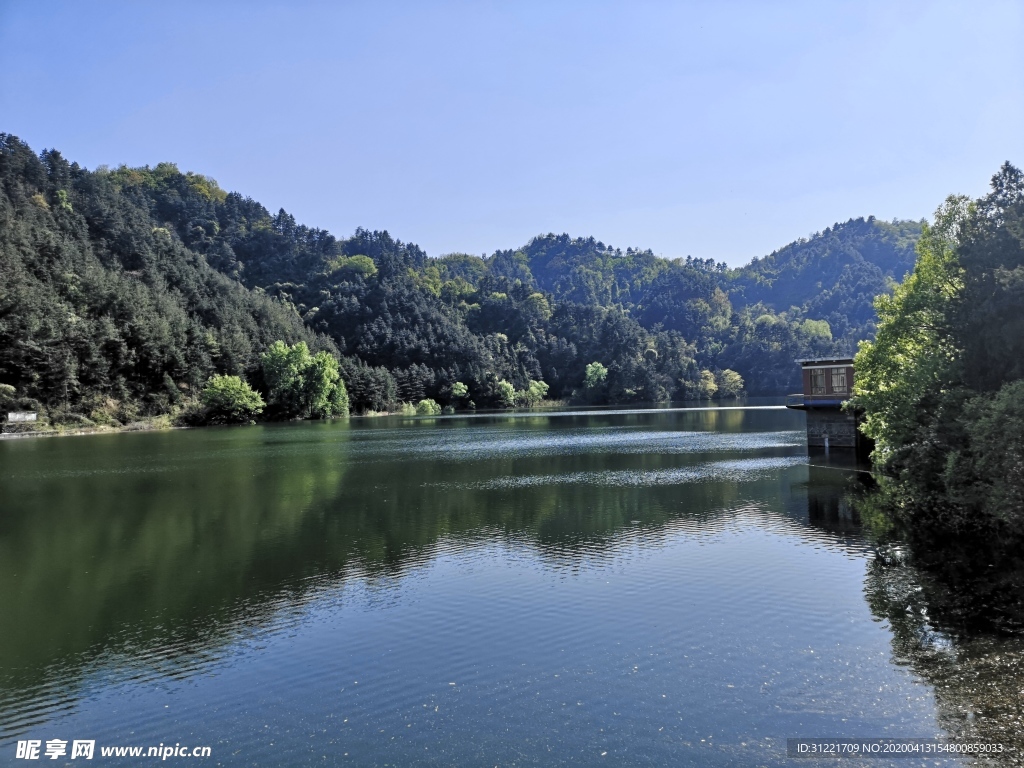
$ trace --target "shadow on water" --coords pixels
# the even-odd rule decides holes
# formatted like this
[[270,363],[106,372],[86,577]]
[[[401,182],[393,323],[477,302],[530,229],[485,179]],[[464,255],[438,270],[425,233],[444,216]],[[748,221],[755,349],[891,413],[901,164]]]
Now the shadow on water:
[[[952,601],[947,591],[937,587],[934,577],[906,563],[880,557],[870,564],[865,585],[865,594],[872,612],[878,619],[887,622],[891,631],[894,663],[907,666],[934,688],[939,724],[957,741],[1004,745],[1009,750],[997,762],[1007,765],[1024,765],[1024,636],[966,627],[961,622],[965,603],[972,601],[971,595],[959,594]],[[975,611],[984,611],[983,606],[976,606]]]
[[[655,542],[680,515],[700,522],[737,503],[743,484],[699,482],[711,476],[769,483],[773,469],[798,463],[799,442],[784,419],[767,417],[765,431],[751,433],[740,410],[669,415],[669,428],[652,431],[641,416],[635,423],[620,414],[577,414],[553,422],[548,416],[482,417],[471,420],[365,421],[103,436],[0,445],[0,605],[0,736],[17,732],[79,702],[83,686],[129,679],[182,678],[215,659],[224,647],[354,575],[371,580],[398,578],[451,547],[467,548],[498,536],[535,551],[554,568],[611,554],[624,529]],[[681,506],[676,490],[681,482],[694,484]],[[737,449],[752,457],[737,461]]]
[[[527,551],[548,571],[567,572],[611,561],[628,548],[652,549],[682,532],[692,541],[711,540],[743,516],[756,516],[765,531],[783,530],[816,547],[837,548],[860,559],[868,549],[853,499],[868,476],[838,462],[807,464],[802,434],[789,411],[725,411],[549,414],[404,421],[392,419],[110,436],[0,445],[0,709],[0,741],[77,706],[93,692],[118,681],[187,678],[268,625],[303,621],[303,608],[360,580],[371,585],[405,579],[445,555],[500,544]],[[934,687],[943,727],[953,734],[1019,745],[1023,681],[1019,638],[972,633],[945,621],[941,592],[910,565],[875,560],[868,569],[865,591],[873,615],[892,627],[893,659]],[[763,502],[779,498],[783,513]]]
[[[946,543],[944,563],[931,556],[927,568],[915,564],[908,545],[890,542],[878,547],[876,554],[869,562],[865,582],[865,596],[873,616],[887,624],[892,634],[892,663],[907,667],[934,689],[939,724],[956,742],[1001,745],[1007,750],[994,759],[994,765],[1024,765],[1024,635],[1018,622],[1007,621],[1008,606],[1019,610],[1024,606],[1024,574],[1017,568],[993,567],[984,578],[968,565],[968,560],[977,561],[977,553],[968,553]],[[808,522],[841,537],[860,535],[861,512],[875,484],[860,465],[833,460],[830,466],[819,458],[809,466],[807,490]]]
[[[1008,615],[1024,607],[1024,571],[1004,562],[987,570],[986,578],[967,564],[978,559],[978,553],[946,545],[944,564],[931,557],[927,568],[916,564],[906,544],[890,543],[880,547],[868,563],[863,593],[874,618],[887,624],[892,634],[892,663],[908,668],[934,689],[939,724],[953,742],[1001,744],[1006,751],[979,765],[1024,765],[1024,633],[1018,621],[1008,621]],[[845,541],[861,541],[861,512],[875,484],[863,465],[839,455],[826,459],[820,455],[810,458],[807,482],[794,489],[807,494],[807,523]]]
[[189,441],[199,460],[181,452],[181,433],[133,435],[130,453],[113,458],[120,449],[108,438],[39,441],[3,464],[4,490],[0,520],[0,600],[6,618],[0,625],[0,708],[21,715],[7,727],[20,727],[44,717],[47,709],[74,703],[77,685],[91,674],[185,674],[245,627],[255,625],[303,591],[305,579],[342,567],[355,557],[380,558],[369,541],[364,552],[330,551],[317,518],[345,480],[346,465],[321,452],[282,452],[272,430],[210,430]]

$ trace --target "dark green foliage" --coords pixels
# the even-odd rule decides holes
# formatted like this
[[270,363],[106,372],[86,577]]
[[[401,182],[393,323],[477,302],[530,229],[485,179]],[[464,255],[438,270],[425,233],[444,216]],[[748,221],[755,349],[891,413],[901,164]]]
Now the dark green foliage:
[[203,255],[189,248],[174,228],[161,227],[161,210],[177,199],[180,216],[195,208],[191,221],[216,203],[203,196],[212,188],[209,181],[160,166],[136,183],[129,183],[130,172],[87,172],[51,150],[38,157],[13,136],[0,136],[0,380],[51,407],[87,414],[116,401],[122,421],[136,414],[164,413],[190,393],[196,393],[214,373],[240,374],[256,365],[259,353],[276,338],[322,344],[289,306],[245,287],[209,265]]
[[341,379],[346,383],[350,402],[350,408],[357,413],[372,411],[379,412],[393,410],[399,402],[396,381],[394,377],[386,368],[370,366],[359,358],[343,358],[340,364]]
[[[735,370],[751,393],[779,394],[798,385],[794,358],[843,351],[873,329],[872,291],[886,289],[919,225],[851,221],[736,272],[705,258],[666,260],[647,250],[613,248],[591,238],[539,236],[517,251],[498,251],[488,259],[459,253],[431,260],[418,246],[360,228],[348,240],[299,224],[283,209],[273,215],[255,200],[221,190],[212,179],[165,164],[89,172],[48,151],[37,157],[19,140],[3,135],[0,148],[0,380],[55,409],[122,420],[184,408],[213,374],[246,376],[260,391],[270,393],[259,359],[275,340],[339,358],[354,412],[388,410],[428,398],[446,406],[504,405],[504,380],[517,392],[530,392],[530,382],[545,383],[550,397],[615,403],[682,398],[707,393],[705,372]],[[608,371],[600,391],[583,387],[586,366],[597,361]],[[268,415],[313,414],[312,408],[271,399]]]
[[886,223],[870,217],[850,220],[790,244],[736,272],[736,289],[744,304],[761,303],[777,311],[798,307],[806,316],[827,320],[836,339],[843,339],[850,347],[873,334],[875,319],[872,303],[875,296],[886,293],[914,267],[915,247],[923,222],[897,221]]
[[1024,534],[1024,379],[1018,379],[1004,384],[999,390],[978,395],[966,402],[960,420],[963,427],[966,450],[955,452],[947,461],[943,477],[944,484],[952,493],[951,501],[974,517],[993,517],[1019,534]]
[[958,250],[959,261],[965,273],[964,291],[952,314],[954,333],[963,352],[963,370],[966,384],[977,391],[991,392],[1000,388],[1003,382],[1024,378],[1024,173],[1007,163],[993,179],[991,194],[977,202],[975,213],[966,220]]
[[17,391],[13,386],[5,384],[0,384],[0,423],[6,422],[8,413],[12,411],[26,411],[38,413],[43,410],[40,402],[34,399],[18,395]]
[[879,299],[880,324],[876,342],[863,345],[857,359],[856,401],[867,412],[865,429],[876,441],[875,462],[884,476],[883,488],[890,516],[927,552],[941,551],[940,543],[955,536],[963,546],[974,547],[973,565],[986,565],[1024,545],[1024,325],[1024,181],[1020,172],[1007,163],[993,180],[993,193],[971,204],[964,198],[951,198],[921,239],[916,268],[891,298]]
[[[593,239],[550,235],[535,239],[521,251],[497,253],[489,262],[493,269],[500,261],[502,273],[517,273],[528,290],[535,286],[554,294],[555,321],[567,304],[593,308],[600,305],[630,317],[655,338],[660,331],[676,331],[693,345],[691,354],[701,370],[732,368],[744,378],[751,393],[777,394],[798,387],[798,373],[793,358],[851,352],[858,341],[873,335],[875,317],[872,302],[877,293],[886,292],[913,264],[913,245],[922,225],[914,222],[881,223],[873,219],[848,221],[739,270],[729,271],[724,264],[692,258],[668,260],[639,249],[618,250]],[[582,339],[562,326],[560,335],[582,355],[594,336],[584,331]],[[619,392],[657,389],[638,381]],[[583,367],[575,360],[573,376],[577,385]],[[679,396],[677,387],[660,385],[672,397]],[[623,361],[619,368],[639,373],[640,369]],[[659,340],[644,342],[662,355]],[[544,379],[561,392],[561,388],[545,371]],[[693,371],[686,380],[696,382]]]

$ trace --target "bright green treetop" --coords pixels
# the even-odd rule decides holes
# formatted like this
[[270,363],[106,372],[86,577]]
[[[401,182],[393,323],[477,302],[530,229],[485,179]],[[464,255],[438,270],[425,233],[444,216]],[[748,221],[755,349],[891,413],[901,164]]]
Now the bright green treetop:
[[340,377],[337,360],[326,351],[311,355],[304,341],[291,346],[277,340],[262,357],[263,376],[268,388],[269,401],[282,415],[304,418],[324,418],[347,415],[349,406],[347,390]]
[[214,375],[207,383],[202,394],[202,401],[207,410],[207,418],[210,423],[238,423],[251,421],[262,412],[265,404],[260,394],[251,388],[249,384],[237,376],[225,375]]
[[913,271],[892,295],[881,295],[874,301],[880,320],[875,342],[861,342],[855,361],[854,405],[867,411],[863,432],[876,441],[876,457],[883,465],[899,447],[916,442],[920,427],[937,404],[934,395],[955,380],[958,352],[951,334],[950,315],[952,303],[964,287],[963,271],[957,256],[956,232],[970,211],[968,198],[951,196],[937,212],[935,226],[927,226],[917,246],[918,259]]

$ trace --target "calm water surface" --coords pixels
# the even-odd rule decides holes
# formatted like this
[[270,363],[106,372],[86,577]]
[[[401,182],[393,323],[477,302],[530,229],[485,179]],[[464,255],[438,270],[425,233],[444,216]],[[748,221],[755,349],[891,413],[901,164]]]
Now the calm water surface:
[[[780,408],[546,413],[429,419],[382,419],[0,442],[0,764],[14,764],[18,739],[94,739],[98,745],[210,745],[209,765],[810,765],[786,758],[786,737],[935,737],[953,733],[1011,743],[1023,731],[1021,645],[1015,639],[960,638],[935,626],[915,572],[878,562],[842,498],[854,472],[807,465],[802,414]],[[899,766],[964,763],[903,759]]]

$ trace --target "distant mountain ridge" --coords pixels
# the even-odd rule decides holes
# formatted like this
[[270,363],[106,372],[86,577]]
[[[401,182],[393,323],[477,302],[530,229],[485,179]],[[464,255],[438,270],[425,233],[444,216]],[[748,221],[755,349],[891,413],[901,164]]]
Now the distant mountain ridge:
[[[283,209],[274,215],[253,199],[224,191],[210,178],[163,163],[153,167],[86,170],[51,150],[38,155],[14,136],[0,134],[0,384],[13,386],[19,397],[35,398],[56,415],[99,421],[172,411],[194,396],[213,373],[239,374],[260,386],[259,356],[275,338],[337,355],[356,410],[384,410],[426,397],[458,407],[500,404],[503,380],[524,391],[532,380],[549,384],[549,396],[599,402],[635,402],[733,394],[740,373],[750,393],[780,394],[796,384],[793,358],[848,351],[874,331],[872,299],[908,270],[922,223],[853,219],[735,270],[708,259],[662,259],[649,250],[613,248],[595,239],[550,234],[485,258],[458,253],[431,259],[416,245],[362,229],[347,239],[300,224]],[[599,362],[607,376],[585,382],[585,368]]]
[[835,224],[807,239],[798,240],[763,258],[756,259],[736,272],[736,294],[748,302],[761,302],[778,311],[793,306],[803,307],[809,313],[828,321],[835,336],[848,338],[852,342],[874,333],[875,314],[871,303],[874,296],[889,291],[913,268],[916,244],[921,234],[923,221],[901,221],[885,222],[869,216]]
[[520,270],[505,270],[509,275],[526,276],[525,266],[539,287],[560,298],[581,303],[617,304],[639,311],[642,323],[649,327],[664,319],[653,310],[661,293],[690,297],[707,296],[712,285],[724,290],[735,307],[760,304],[778,313],[796,307],[803,313],[830,322],[834,338],[844,338],[853,345],[874,331],[873,297],[891,290],[913,266],[916,246],[924,221],[881,221],[869,216],[833,225],[807,239],[803,238],[735,270],[709,259],[665,259],[648,250],[628,248],[624,253],[592,238],[549,235],[537,237],[519,251],[500,252],[494,258],[510,263],[518,258]]

